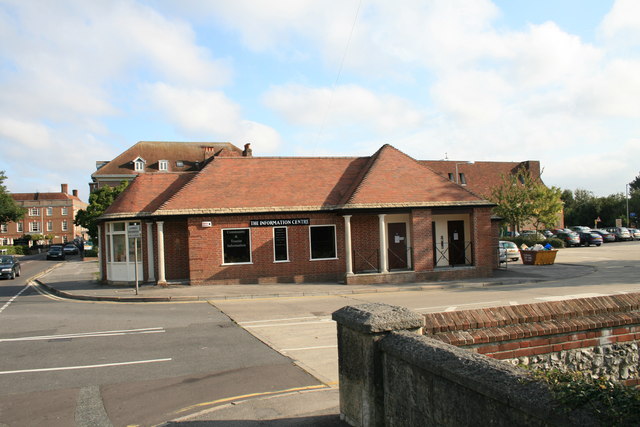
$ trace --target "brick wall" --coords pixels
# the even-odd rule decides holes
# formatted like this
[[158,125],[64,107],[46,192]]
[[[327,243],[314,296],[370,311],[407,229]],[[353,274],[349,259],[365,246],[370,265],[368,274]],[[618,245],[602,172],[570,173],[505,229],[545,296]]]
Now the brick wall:
[[432,221],[431,209],[414,209],[412,212],[411,233],[413,241],[413,254],[414,270],[417,272],[428,271],[432,271],[434,267]]
[[379,220],[377,215],[354,215],[351,219],[352,250],[356,253],[352,255],[353,257],[353,270],[355,273],[372,270],[379,271],[379,240],[380,236],[379,229]]
[[166,220],[164,223],[164,239],[165,261],[165,275],[167,280],[189,280],[189,259],[190,247],[189,235],[187,232],[187,219],[176,219],[174,220]]
[[[254,283],[296,283],[312,281],[336,281],[341,280],[345,270],[344,251],[344,219],[334,214],[304,214],[283,214],[240,216],[193,217],[188,219],[188,228],[190,247],[190,256],[189,271],[191,284],[231,284]],[[273,227],[250,227],[252,259],[251,264],[223,265],[222,236],[222,229],[231,228],[247,228],[251,219],[285,219],[294,217],[310,218],[311,225],[335,225],[338,254],[338,259],[310,261],[309,226],[288,226],[288,239],[289,262],[274,262],[273,235]],[[213,227],[202,228],[202,221],[212,221]]]
[[626,384],[640,384],[638,343],[640,339],[640,293],[521,305],[454,312],[426,314],[425,334],[445,342],[497,359],[544,368],[554,367],[576,369],[600,375],[605,374]]

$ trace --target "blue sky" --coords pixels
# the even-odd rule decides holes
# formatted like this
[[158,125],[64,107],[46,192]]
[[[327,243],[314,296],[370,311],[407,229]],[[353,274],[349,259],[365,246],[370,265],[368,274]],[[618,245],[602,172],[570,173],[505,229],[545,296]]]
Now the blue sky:
[[640,2],[633,0],[492,1],[422,0],[300,0],[168,1],[0,0],[0,168],[10,177],[6,183],[11,192],[59,191],[60,183],[69,183],[86,201],[90,176],[97,160],[108,160],[140,140],[229,141],[240,147],[249,141],[256,156],[368,156],[388,142],[414,158],[501,161],[540,160],[546,184],[568,189],[584,188],[600,195],[624,192],[625,184],[640,174]]

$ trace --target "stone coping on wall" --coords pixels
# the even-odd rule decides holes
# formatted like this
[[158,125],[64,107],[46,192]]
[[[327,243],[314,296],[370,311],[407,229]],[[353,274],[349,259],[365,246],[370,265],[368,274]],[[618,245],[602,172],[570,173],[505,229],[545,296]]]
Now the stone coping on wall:
[[617,295],[520,305],[451,312],[425,314],[425,334],[432,335],[441,341],[460,346],[464,346],[558,334],[563,334],[599,328],[609,328],[640,323],[640,293]]

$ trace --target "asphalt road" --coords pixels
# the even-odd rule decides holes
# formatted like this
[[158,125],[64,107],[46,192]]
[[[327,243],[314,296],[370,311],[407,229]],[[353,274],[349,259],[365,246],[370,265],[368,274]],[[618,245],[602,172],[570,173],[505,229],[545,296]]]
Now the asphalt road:
[[0,283],[0,426],[105,426],[154,425],[170,419],[200,411],[212,402],[232,396],[267,393],[274,391],[319,386],[319,381],[294,365],[290,359],[273,350],[242,329],[216,308],[208,303],[136,304],[83,302],[57,299],[42,295],[34,288],[26,285],[26,279],[51,265],[48,261],[26,261],[22,268],[22,278]]

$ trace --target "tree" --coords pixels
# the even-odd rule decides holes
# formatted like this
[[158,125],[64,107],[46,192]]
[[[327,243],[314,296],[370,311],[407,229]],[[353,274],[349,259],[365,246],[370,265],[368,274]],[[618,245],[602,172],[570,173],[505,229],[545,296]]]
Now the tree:
[[94,242],[98,241],[97,219],[102,215],[118,196],[128,185],[128,181],[123,181],[119,186],[115,187],[104,186],[90,194],[89,200],[89,204],[86,209],[80,209],[77,213],[74,221],[75,225],[81,226],[87,229],[90,237]]
[[640,190],[640,173],[634,180],[629,183],[629,185],[631,192],[638,191]]
[[4,182],[7,178],[4,171],[0,171],[0,223],[5,224],[9,222],[16,222],[21,219],[24,215],[25,210],[16,204],[16,203],[7,191]]
[[502,184],[493,188],[490,200],[498,205],[493,209],[495,214],[504,218],[507,223],[516,231],[520,230],[526,222],[532,221],[537,230],[540,226],[549,227],[554,226],[558,219],[558,215],[562,210],[562,191],[557,187],[548,188],[538,180],[532,177],[528,170],[521,168],[514,174],[502,177]]

